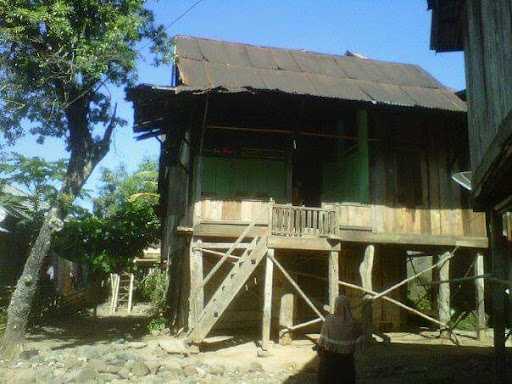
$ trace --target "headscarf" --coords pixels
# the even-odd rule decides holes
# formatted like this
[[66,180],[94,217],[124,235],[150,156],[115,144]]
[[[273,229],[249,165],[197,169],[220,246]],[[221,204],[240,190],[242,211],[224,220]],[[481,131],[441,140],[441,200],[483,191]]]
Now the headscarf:
[[356,342],[361,333],[360,327],[358,325],[353,319],[349,301],[345,296],[341,295],[336,298],[334,314],[327,316],[321,330],[320,338],[318,343],[321,349],[332,352],[343,354],[349,354],[355,351]]

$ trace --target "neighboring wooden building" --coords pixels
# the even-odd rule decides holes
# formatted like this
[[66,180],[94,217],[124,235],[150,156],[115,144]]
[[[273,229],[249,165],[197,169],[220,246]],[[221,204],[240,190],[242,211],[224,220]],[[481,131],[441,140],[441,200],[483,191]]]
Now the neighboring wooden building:
[[[128,92],[135,105],[135,130],[142,138],[157,137],[162,141],[160,180],[163,226],[162,259],[168,259],[171,273],[170,301],[175,329],[187,327],[191,341],[200,342],[213,328],[254,327],[263,320],[263,342],[278,328],[282,338],[287,332],[318,323],[323,317],[321,304],[332,304],[339,290],[338,279],[344,282],[356,308],[362,293],[349,287],[351,283],[370,291],[384,290],[406,276],[406,250],[414,249],[429,255],[439,255],[458,247],[462,257],[471,260],[488,246],[483,215],[472,211],[467,194],[451,180],[451,174],[468,168],[466,104],[418,66],[292,50],[261,47],[189,37],[176,37],[172,86],[141,85]],[[401,309],[387,301],[376,301],[372,308],[376,328],[393,329],[401,326]],[[442,322],[449,318],[449,284],[442,284]],[[404,289],[391,292],[393,299],[404,299]],[[440,272],[444,279],[449,275],[448,261]]]
[[[512,2],[508,0],[467,0],[429,0],[429,7],[432,11],[432,27],[431,48],[439,52],[456,51],[464,51],[465,56],[467,89],[469,138],[472,178],[472,195],[476,209],[486,212],[490,230],[491,250],[494,277],[503,280],[511,280],[512,239],[510,229],[510,213],[512,209]],[[496,286],[493,292],[495,342],[498,354],[500,378],[504,381],[505,325],[505,286]]]

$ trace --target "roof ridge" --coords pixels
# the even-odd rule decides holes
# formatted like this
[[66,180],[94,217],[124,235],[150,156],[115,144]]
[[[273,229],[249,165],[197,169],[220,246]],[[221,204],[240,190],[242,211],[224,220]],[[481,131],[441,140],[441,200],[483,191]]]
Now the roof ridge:
[[284,51],[290,51],[322,56],[333,57],[352,60],[357,61],[363,61],[391,64],[403,66],[411,66],[420,68],[424,72],[428,73],[421,66],[417,64],[383,60],[379,59],[369,58],[361,58],[339,54],[315,51],[311,50],[296,48],[289,48],[270,46],[239,42],[230,41],[217,39],[198,36],[186,35],[177,34],[173,36],[172,40],[179,38],[210,41],[212,42],[223,43],[238,46],[248,46],[256,48],[267,49],[272,49]]

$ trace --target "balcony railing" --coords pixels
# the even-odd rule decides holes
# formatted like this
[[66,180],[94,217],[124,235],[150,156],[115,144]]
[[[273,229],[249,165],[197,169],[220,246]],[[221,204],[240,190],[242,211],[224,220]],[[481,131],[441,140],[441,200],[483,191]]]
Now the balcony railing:
[[328,237],[335,236],[337,232],[337,227],[336,214],[335,210],[318,208],[302,207],[287,205],[283,205],[273,204],[271,214],[271,234],[276,236],[293,237]]

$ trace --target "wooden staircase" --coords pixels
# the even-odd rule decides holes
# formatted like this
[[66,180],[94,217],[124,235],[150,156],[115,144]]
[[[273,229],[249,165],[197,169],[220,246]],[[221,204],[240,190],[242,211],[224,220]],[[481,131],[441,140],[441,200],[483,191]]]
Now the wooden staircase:
[[200,343],[208,334],[241,289],[245,285],[249,278],[266,255],[267,251],[267,236],[254,238],[250,247],[247,248],[239,259],[235,263],[200,315],[197,320],[188,333],[187,338],[187,343]]

